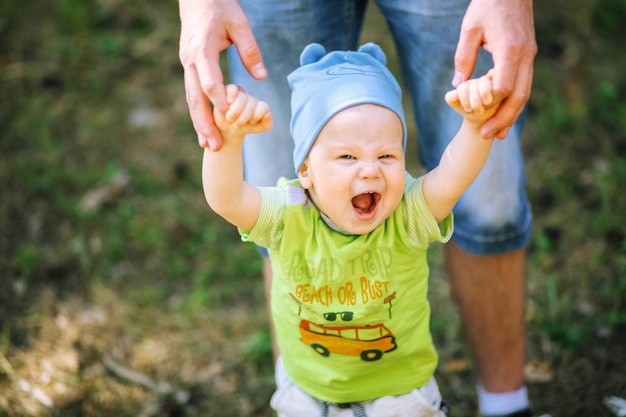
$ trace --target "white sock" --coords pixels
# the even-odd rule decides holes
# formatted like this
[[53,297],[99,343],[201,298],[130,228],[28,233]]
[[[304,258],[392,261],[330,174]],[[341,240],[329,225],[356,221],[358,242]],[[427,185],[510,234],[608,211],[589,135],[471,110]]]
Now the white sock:
[[510,392],[498,393],[493,393],[486,391],[480,384],[477,389],[478,393],[479,406],[481,414],[488,416],[489,415],[499,415],[512,413],[529,407],[529,402],[526,387],[524,386],[518,390]]

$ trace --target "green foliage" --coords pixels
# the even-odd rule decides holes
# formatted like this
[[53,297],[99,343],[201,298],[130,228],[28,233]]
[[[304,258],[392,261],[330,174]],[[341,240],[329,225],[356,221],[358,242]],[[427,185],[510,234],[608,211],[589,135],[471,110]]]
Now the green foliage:
[[591,2],[553,3],[536,7],[539,54],[536,61],[534,85],[529,108],[529,131],[525,148],[529,170],[529,193],[535,214],[535,231],[530,250],[532,295],[541,303],[532,322],[551,339],[566,347],[583,347],[589,337],[595,336],[603,329],[624,325],[624,263],[626,259],[626,234],[623,223],[626,204],[623,191],[626,187],[626,105],[622,98],[626,92],[626,74],[622,69],[626,62],[616,39],[624,39],[624,28],[617,23],[626,15],[626,3],[619,1]]
[[29,275],[35,268],[37,264],[40,260],[37,247],[26,245],[26,246],[19,248],[14,255],[12,263],[14,267],[20,274]]
[[583,314],[578,310],[569,296],[560,292],[558,286],[559,278],[557,274],[549,275],[545,283],[546,287],[547,301],[546,305],[547,309],[543,311],[539,318],[536,322],[540,328],[547,332],[551,339],[567,347],[575,347],[579,346],[589,338],[591,330],[591,321],[587,315]]
[[267,373],[271,375],[273,370],[273,351],[271,335],[269,329],[263,329],[252,334],[245,340],[242,346],[242,353],[246,356],[248,360],[258,368],[263,370]]

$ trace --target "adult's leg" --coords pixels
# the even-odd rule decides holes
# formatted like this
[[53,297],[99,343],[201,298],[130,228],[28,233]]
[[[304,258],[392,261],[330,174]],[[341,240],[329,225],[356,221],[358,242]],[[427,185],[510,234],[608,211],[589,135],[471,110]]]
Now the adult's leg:
[[473,255],[462,249],[455,242],[451,242],[445,247],[447,267],[453,293],[462,319],[465,326],[465,332],[476,363],[483,388],[489,392],[510,392],[521,388],[523,384],[524,346],[525,267],[526,254],[524,249],[497,255]]
[[[453,291],[477,366],[481,385],[489,392],[504,393],[522,389],[522,374],[524,355],[525,246],[530,234],[530,210],[525,191],[525,176],[519,138],[523,122],[523,117],[506,139],[495,143],[488,162],[480,176],[455,207],[455,232],[452,243],[446,248],[447,264]],[[426,0],[418,2],[403,0],[377,0],[390,25],[400,57],[405,83],[412,96],[418,132],[418,149],[421,161],[428,170],[438,164],[441,154],[460,126],[461,118],[445,104],[443,98],[446,91],[450,90],[453,73],[453,58],[460,31],[460,25],[467,6],[467,0]],[[484,74],[492,65],[490,55],[482,52],[475,74]],[[512,404],[511,412],[518,406]]]
[[[246,180],[258,186],[274,186],[280,177],[294,178],[297,170],[293,165],[293,143],[289,129],[291,111],[290,106],[291,91],[287,82],[287,75],[299,66],[299,56],[305,46],[314,41],[325,46],[328,51],[339,49],[354,49],[357,44],[367,1],[363,0],[328,2],[313,0],[288,0],[284,1],[240,0],[241,5],[246,13],[262,54],[268,73],[267,79],[262,81],[252,79],[242,65],[235,48],[231,47],[228,52],[231,81],[241,86],[249,93],[269,103],[273,118],[273,129],[269,132],[247,137],[244,146],[244,167]],[[267,301],[269,309],[272,274],[269,259],[264,256],[263,267]],[[270,324],[275,359],[279,353],[270,319]]]

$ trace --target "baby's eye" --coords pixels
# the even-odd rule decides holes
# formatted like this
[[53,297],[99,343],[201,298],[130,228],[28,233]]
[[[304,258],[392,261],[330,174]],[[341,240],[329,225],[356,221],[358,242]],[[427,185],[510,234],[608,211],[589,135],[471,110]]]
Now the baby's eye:
[[386,159],[391,158],[391,155],[387,154],[385,154],[380,156],[379,155],[379,159]]
[[340,159],[356,159],[351,155],[342,155],[341,154]]

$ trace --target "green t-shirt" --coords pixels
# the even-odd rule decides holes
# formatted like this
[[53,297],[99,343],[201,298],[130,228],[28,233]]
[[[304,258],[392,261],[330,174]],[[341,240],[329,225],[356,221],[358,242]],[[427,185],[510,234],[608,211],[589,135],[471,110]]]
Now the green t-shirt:
[[423,199],[421,178],[415,179],[407,175],[404,197],[400,205],[384,223],[366,235],[344,235],[332,229],[308,198],[298,181],[281,180],[277,187],[262,188],[262,211],[252,231],[240,231],[243,241],[252,241],[268,248],[273,270],[271,297],[272,316],[286,372],[299,387],[315,398],[331,402],[348,402],[369,400],[388,395],[400,395],[427,384],[437,366],[437,356],[429,330],[430,309],[427,298],[428,265],[426,259],[426,248],[431,241],[448,241],[452,233],[452,215],[438,225]]

